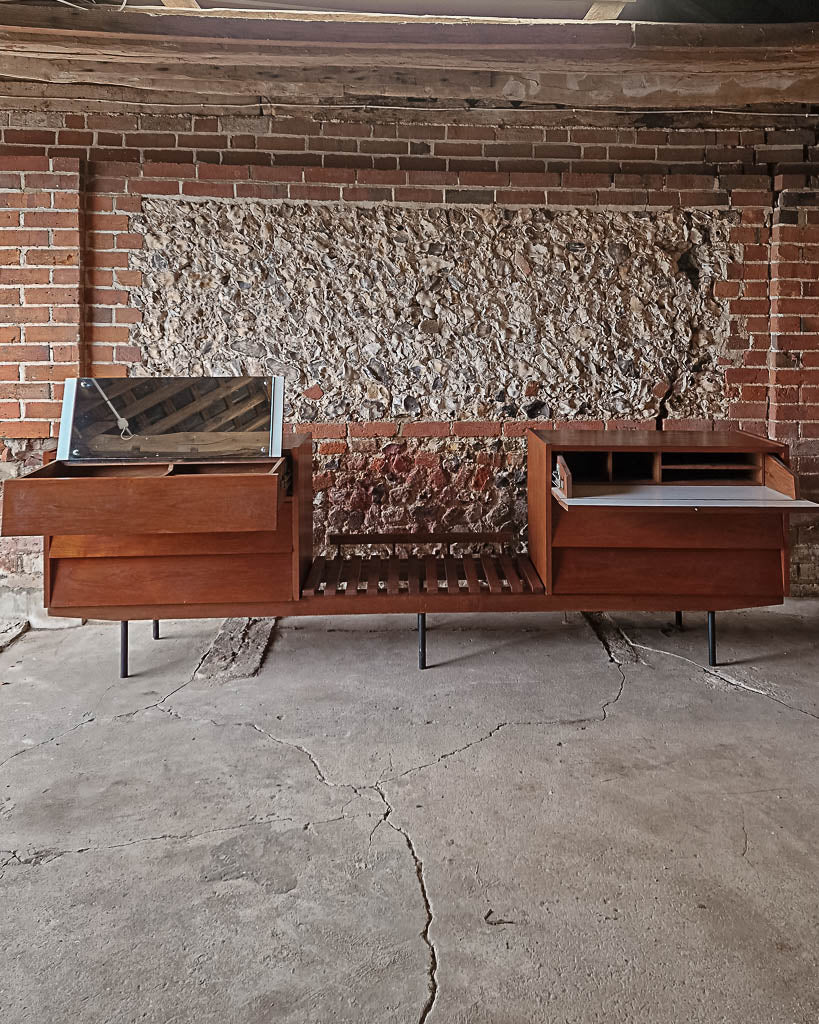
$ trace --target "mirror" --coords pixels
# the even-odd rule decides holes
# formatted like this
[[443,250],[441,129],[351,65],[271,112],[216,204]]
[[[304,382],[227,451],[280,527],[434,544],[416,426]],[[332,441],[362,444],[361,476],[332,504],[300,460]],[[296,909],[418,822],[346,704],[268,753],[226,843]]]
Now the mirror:
[[66,461],[116,461],[160,459],[180,461],[186,459],[262,458],[281,455],[283,407],[283,377],[186,377],[140,378],[73,378],[66,381],[57,457]]

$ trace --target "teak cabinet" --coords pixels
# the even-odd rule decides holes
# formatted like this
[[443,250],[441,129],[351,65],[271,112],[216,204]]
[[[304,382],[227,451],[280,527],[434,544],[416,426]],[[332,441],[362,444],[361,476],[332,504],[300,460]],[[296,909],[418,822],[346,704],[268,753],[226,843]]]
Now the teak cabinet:
[[310,439],[290,437],[281,457],[238,461],[91,463],[54,461],[20,479],[6,481],[3,505],[3,534],[44,536],[44,603],[52,615],[124,619],[265,614],[272,603],[296,601],[312,560],[312,460]]
[[788,590],[788,514],[818,507],[800,500],[785,445],[741,432],[684,432],[564,430],[528,434],[528,556],[519,550],[490,554],[479,536],[457,538],[481,549],[466,555],[420,533],[393,538],[406,552],[383,559],[383,537],[370,539],[382,551],[366,556],[313,557],[311,440],[290,437],[280,458],[117,462],[55,462],[5,485],[3,533],[45,536],[45,605],[53,615],[126,620],[197,617],[497,611],[611,610],[708,611],[781,603]]
[[781,603],[789,585],[787,513],[817,506],[798,500],[796,481],[787,463],[787,447],[743,432],[618,432],[563,430],[529,433],[528,449],[529,555],[543,582],[547,596],[575,601],[579,608],[692,609],[709,610]]

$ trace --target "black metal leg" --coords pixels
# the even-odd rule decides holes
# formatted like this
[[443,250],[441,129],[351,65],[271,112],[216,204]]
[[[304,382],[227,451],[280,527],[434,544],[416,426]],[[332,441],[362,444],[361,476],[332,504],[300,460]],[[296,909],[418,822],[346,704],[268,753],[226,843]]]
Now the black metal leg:
[[715,612],[709,611],[707,615],[708,654],[709,666],[713,667],[717,665],[716,640],[716,619]]
[[155,641],[160,639],[159,626],[159,620],[152,620],[152,637]]
[[128,678],[128,630],[129,624],[127,620],[120,621],[120,678]]
[[683,613],[680,611],[675,611],[675,624],[676,628],[681,630],[683,627]]
[[417,617],[418,639],[418,665],[420,671],[426,668],[426,613],[419,613]]

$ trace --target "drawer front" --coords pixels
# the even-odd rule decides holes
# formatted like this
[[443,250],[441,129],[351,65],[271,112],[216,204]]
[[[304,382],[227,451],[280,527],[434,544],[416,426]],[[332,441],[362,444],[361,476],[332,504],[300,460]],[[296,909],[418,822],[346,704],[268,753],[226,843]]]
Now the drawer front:
[[782,595],[784,586],[781,551],[768,549],[691,549],[677,550],[667,549],[555,548],[553,552],[553,589],[555,594],[648,595],[664,594],[701,596],[714,595]]
[[293,560],[290,554],[250,555],[183,555],[179,556],[94,558],[62,558],[51,561],[50,583],[51,591],[49,605],[62,608],[206,604],[241,604],[292,600],[293,591]]
[[5,482],[3,503],[3,535],[148,534],[240,532],[276,529],[280,494],[280,477],[276,474],[251,474],[232,476],[225,474],[191,476],[15,479]]
[[287,498],[281,507],[276,530],[238,533],[142,534],[112,535],[58,535],[51,538],[48,556],[53,559],[68,558],[143,557],[194,555],[266,554],[286,553],[293,551],[292,518],[292,499]]
[[556,501],[552,503],[554,547],[585,548],[615,547],[619,548],[766,549],[780,549],[785,544],[784,517],[779,511],[735,511],[718,512],[689,509],[680,510],[666,509],[583,508],[563,509]]

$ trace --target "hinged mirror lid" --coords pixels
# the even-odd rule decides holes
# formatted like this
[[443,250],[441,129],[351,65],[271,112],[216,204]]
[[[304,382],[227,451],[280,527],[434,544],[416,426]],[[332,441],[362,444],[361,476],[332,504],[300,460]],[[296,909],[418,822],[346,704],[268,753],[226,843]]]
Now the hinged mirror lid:
[[69,378],[65,383],[57,457],[65,461],[102,461],[190,460],[280,457],[281,453],[283,414],[284,377],[181,377]]

